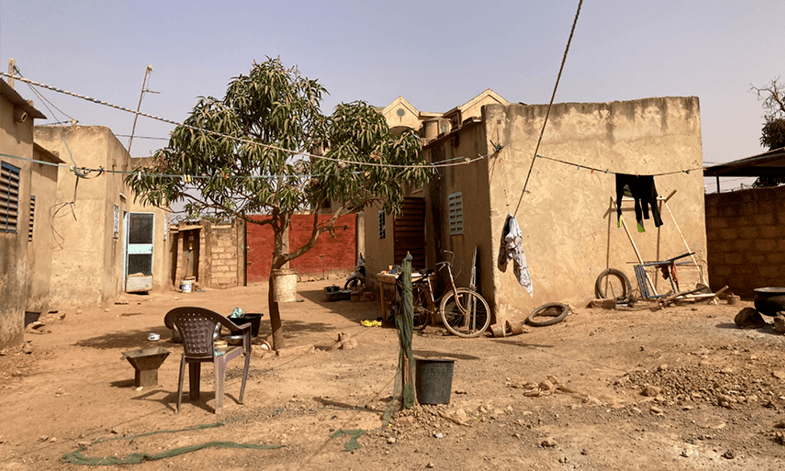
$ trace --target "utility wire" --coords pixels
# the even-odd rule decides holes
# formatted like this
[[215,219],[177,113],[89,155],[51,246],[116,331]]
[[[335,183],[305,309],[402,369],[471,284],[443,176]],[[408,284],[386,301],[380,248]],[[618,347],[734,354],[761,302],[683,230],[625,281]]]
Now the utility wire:
[[516,216],[526,190],[536,159],[539,148],[545,129],[548,119],[555,97],[567,56],[574,33],[582,6],[583,0],[579,0],[578,6],[574,20],[567,43],[552,94],[546,113],[540,134],[535,149],[534,154],[523,188],[521,195],[514,214]]
[[[55,114],[47,104],[49,104],[63,115],[73,122],[74,118],[69,115],[61,110],[36,89],[29,83],[27,83],[28,86],[33,93],[42,100],[42,102],[54,119]],[[19,77],[25,78],[22,73],[18,66],[14,65],[14,68]],[[49,124],[58,124],[67,123],[70,121],[59,121]]]
[[[434,163],[423,165],[388,164],[363,161],[351,161],[312,154],[304,151],[288,149],[226,134],[152,115],[140,111],[136,111],[87,96],[78,94],[24,78],[15,79],[26,83],[99,104],[177,126],[256,146],[287,153],[293,156],[298,155],[349,165],[353,165],[369,167],[394,168],[403,168],[407,169],[418,168],[424,168],[429,169],[469,164],[487,157],[492,154],[470,158],[462,158],[462,162],[451,164]],[[0,76],[16,78],[4,72],[0,72]]]

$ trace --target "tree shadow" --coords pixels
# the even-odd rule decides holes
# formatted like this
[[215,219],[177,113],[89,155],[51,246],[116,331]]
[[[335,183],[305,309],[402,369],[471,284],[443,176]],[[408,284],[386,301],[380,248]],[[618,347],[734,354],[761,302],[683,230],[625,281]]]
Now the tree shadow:
[[334,301],[328,301],[325,296],[322,290],[305,290],[298,291],[298,295],[331,312],[339,315],[350,321],[358,323],[363,320],[370,319],[374,320],[381,317],[381,309],[379,300],[359,302],[351,302],[350,300]]
[[[176,345],[171,340],[171,330],[162,325],[160,326],[150,327],[143,329],[135,329],[123,331],[116,331],[90,338],[77,341],[74,345],[78,346],[95,348],[100,349],[112,349],[116,348],[131,349],[144,348],[161,345],[172,346]],[[159,335],[162,340],[156,342],[147,340],[148,333],[155,333]]]

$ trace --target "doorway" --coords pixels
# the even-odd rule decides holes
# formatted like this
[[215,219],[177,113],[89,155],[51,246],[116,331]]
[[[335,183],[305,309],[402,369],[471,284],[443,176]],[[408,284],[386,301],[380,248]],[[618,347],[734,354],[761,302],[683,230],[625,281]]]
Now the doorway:
[[124,286],[124,292],[147,292],[152,290],[154,218],[154,213],[140,213],[128,212],[126,216],[126,232]]

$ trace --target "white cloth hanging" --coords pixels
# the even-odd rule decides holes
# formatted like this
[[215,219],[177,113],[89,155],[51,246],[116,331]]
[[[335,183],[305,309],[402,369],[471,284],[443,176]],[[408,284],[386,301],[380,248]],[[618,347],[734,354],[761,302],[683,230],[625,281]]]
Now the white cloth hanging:
[[531,279],[522,245],[522,234],[517,221],[513,215],[508,214],[504,226],[502,233],[498,262],[498,267],[502,272],[506,272],[507,266],[511,259],[514,265],[514,273],[519,283],[533,296],[533,288]]

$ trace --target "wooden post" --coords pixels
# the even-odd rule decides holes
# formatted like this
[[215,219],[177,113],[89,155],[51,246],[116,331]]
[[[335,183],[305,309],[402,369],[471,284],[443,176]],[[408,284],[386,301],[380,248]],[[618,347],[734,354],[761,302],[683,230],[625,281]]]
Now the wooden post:
[[[640,265],[645,264],[634,241],[628,228],[625,221],[622,216],[620,219],[621,223],[625,230],[627,236],[631,243]],[[652,289],[653,295],[658,295],[656,288],[649,275],[649,274],[644,271],[645,276],[647,281],[650,285]],[[621,201],[616,202],[614,198],[610,198],[618,205],[621,205]]]
[[708,285],[704,276],[702,270],[690,248],[682,232],[679,227],[671,210],[670,209],[667,201],[664,201],[664,204],[673,222],[673,223],[682,239],[688,253],[691,253],[690,257],[694,264],[698,267],[699,275],[701,283],[707,286]]
[[13,89],[14,89],[15,77],[14,79],[15,71],[15,59],[11,58],[9,60],[8,69],[8,73],[10,76],[8,80],[8,85]]

